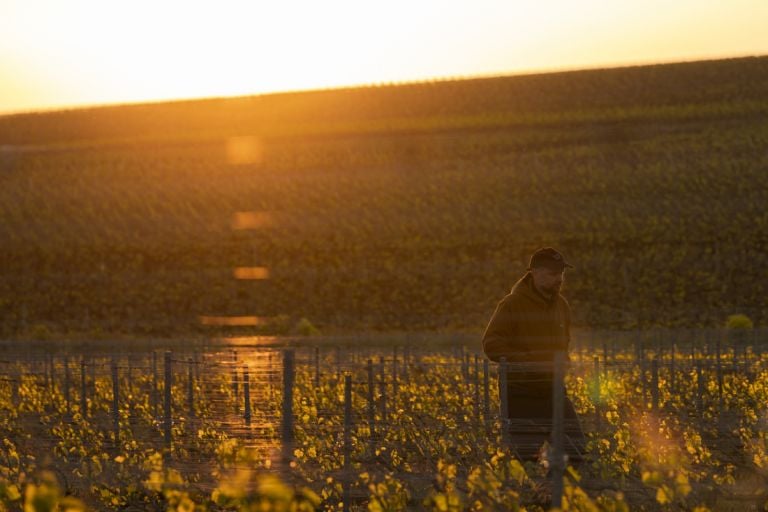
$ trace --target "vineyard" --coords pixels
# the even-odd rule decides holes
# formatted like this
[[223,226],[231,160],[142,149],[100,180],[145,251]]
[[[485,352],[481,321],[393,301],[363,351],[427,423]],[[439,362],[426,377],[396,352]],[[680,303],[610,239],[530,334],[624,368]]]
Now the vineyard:
[[[350,510],[546,510],[559,504],[563,510],[756,510],[768,507],[768,355],[766,351],[768,240],[768,57],[398,85],[0,116],[0,510]],[[566,421],[554,406],[552,417],[524,423],[504,407],[507,376],[536,369],[521,362],[490,363],[480,354],[479,337],[496,305],[526,268],[532,250],[555,245],[572,264],[563,290],[571,305],[575,330],[567,363],[562,353],[548,371],[563,381],[587,440],[585,450],[565,465]],[[519,457],[512,439],[531,429],[554,434],[537,462]]]
[[[140,344],[115,351],[102,345],[55,347],[49,344],[3,345],[0,357],[0,427],[3,444],[0,460],[0,501],[12,510],[24,502],[103,510],[314,510],[486,510],[547,509],[557,488],[547,468],[555,464],[546,456],[538,462],[519,462],[505,434],[516,427],[500,415],[496,364],[489,365],[469,339],[455,336],[436,341],[411,335],[386,341],[350,337],[318,339],[313,345],[296,338],[244,338],[226,343],[212,341],[166,350]],[[768,452],[765,409],[768,390],[764,330],[727,334],[719,330],[655,330],[642,335],[606,331],[582,332],[572,346],[565,384],[588,440],[583,462],[569,465],[559,495],[566,510],[759,510],[768,502]],[[550,422],[538,426],[547,429],[557,428]]]
[[[222,328],[200,319],[260,316],[270,321],[236,329],[240,335],[289,334],[302,317],[326,334],[405,331],[480,332],[496,304],[523,271],[531,250],[544,245],[558,246],[578,268],[569,274],[565,292],[573,307],[575,324],[595,328],[720,327],[728,314],[743,313],[763,325],[768,304],[765,284],[768,187],[768,58],[720,61],[270,95],[257,97],[104,108],[0,117],[0,337],[17,339],[206,336],[219,334]],[[237,229],[238,213],[258,212],[269,220],[258,230]],[[259,268],[262,279],[234,279],[233,269]]]

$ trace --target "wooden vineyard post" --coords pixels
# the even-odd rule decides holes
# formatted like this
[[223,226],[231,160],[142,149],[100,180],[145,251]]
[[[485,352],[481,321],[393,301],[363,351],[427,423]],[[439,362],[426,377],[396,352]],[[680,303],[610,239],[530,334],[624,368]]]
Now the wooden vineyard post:
[[368,359],[367,363],[368,385],[368,408],[369,422],[370,436],[369,440],[371,457],[375,454],[375,441],[376,429],[375,406],[375,387],[373,363],[371,359]]
[[721,340],[720,336],[716,336],[716,368],[718,388],[718,405],[719,409],[722,409],[723,403],[723,377],[721,355]]
[[595,425],[598,432],[601,428],[602,418],[600,400],[601,396],[600,362],[599,356],[594,356],[594,364],[593,401],[595,408]]
[[676,392],[676,344],[673,344],[671,349],[670,370],[670,392],[672,396],[675,396]]
[[234,350],[232,350],[232,363],[231,382],[232,390],[234,398],[234,411],[237,415],[239,411],[239,389],[238,385],[237,364],[237,352]]
[[393,383],[392,386],[393,390],[392,395],[392,410],[397,412],[397,403],[399,387],[398,382],[399,373],[398,370],[398,361],[397,346],[393,346],[393,353],[392,376]]
[[508,398],[508,388],[507,384],[508,380],[508,367],[505,356],[500,358],[499,375],[499,385],[501,425],[501,432],[503,444],[508,447],[509,441],[509,421]]
[[159,420],[158,419],[159,398],[158,387],[158,379],[157,356],[157,352],[153,350],[151,359],[152,373],[152,386],[150,398],[151,404],[152,414],[155,421]]
[[125,382],[126,387],[123,392],[125,402],[123,407],[127,412],[127,419],[129,423],[128,429],[134,429],[138,419],[135,409],[135,402],[134,397],[138,396],[140,392],[135,386],[134,383],[136,382],[133,375],[133,371],[135,366],[134,362],[135,355],[128,353],[126,358],[127,360],[127,378]]
[[404,348],[404,356],[403,371],[403,375],[406,385],[410,386],[410,375],[409,371],[410,359],[410,346],[406,345]]
[[743,348],[742,353],[742,360],[744,368],[744,370],[747,375],[751,375],[751,370],[749,362],[749,352],[751,352],[751,346],[746,346],[746,344]]
[[699,414],[699,419],[702,420],[704,411],[703,404],[704,384],[702,372],[702,362],[700,359],[696,364],[697,385],[696,406],[697,410]]
[[643,410],[647,410],[648,394],[648,386],[646,380],[645,353],[643,340],[641,339],[639,343],[639,359],[638,359],[640,371],[640,378],[642,390],[642,398]]
[[64,395],[66,410],[66,416],[69,417],[71,416],[71,407],[70,384],[70,378],[69,357],[65,356],[63,361],[64,367]]
[[334,348],[334,355],[336,370],[336,382],[340,381],[340,377],[342,361],[341,347],[337,344]]
[[16,408],[19,406],[19,389],[21,385],[21,374],[19,370],[18,365],[13,365],[9,372],[9,379],[11,390],[11,399],[13,407]]
[[659,411],[659,406],[660,394],[659,385],[658,362],[658,358],[654,357],[652,361],[652,381],[651,385],[652,407],[652,411],[654,415],[658,415]]
[[55,388],[56,383],[57,379],[56,364],[56,359],[52,353],[49,357],[50,357],[50,372],[51,384],[51,388]]
[[314,349],[314,370],[315,368],[314,377],[314,384],[316,389],[319,389],[320,383],[320,349],[316,346]]
[[46,361],[45,375],[46,385],[47,388],[53,388],[55,383],[54,359],[52,354],[49,353],[47,356]]
[[283,393],[282,416],[282,457],[285,468],[288,468],[293,453],[294,439],[293,397],[295,374],[295,354],[293,350],[285,350],[283,358]]
[[246,426],[250,427],[252,414],[251,408],[250,391],[250,380],[248,367],[244,365],[243,370],[243,385],[244,407],[244,418]]
[[115,446],[119,445],[120,438],[119,425],[119,376],[117,360],[114,356],[111,359],[112,394],[113,392],[112,403],[113,437]]
[[387,420],[387,406],[386,385],[385,368],[385,364],[384,357],[380,355],[380,372],[379,376],[380,380],[380,400],[381,410],[382,424],[385,424]]
[[[127,356],[127,382],[129,383],[133,382],[133,367],[132,354],[128,353]],[[131,391],[130,383],[128,389],[128,394],[131,394],[132,389]]]
[[343,443],[343,510],[346,512],[350,510],[350,487],[352,478],[350,473],[351,463],[351,440],[352,418],[352,406],[351,387],[352,389],[351,375],[345,375],[344,398],[344,420]]
[[83,419],[87,419],[88,415],[87,398],[87,385],[86,366],[86,362],[85,357],[81,357],[81,383],[80,402],[81,415]]
[[474,417],[475,424],[480,422],[480,396],[479,367],[479,359],[476,353],[474,356],[473,389],[474,389],[473,403]]
[[188,394],[187,398],[188,414],[191,419],[195,419],[194,394],[194,360],[190,357],[188,360]]
[[90,393],[93,398],[94,404],[97,396],[96,381],[96,362],[94,359],[90,359],[89,362],[90,384]]
[[172,434],[171,430],[172,424],[172,370],[171,351],[166,351],[164,355],[164,433],[165,455],[166,460],[170,459],[172,443]]
[[552,496],[551,503],[553,509],[562,509],[563,480],[565,467],[564,450],[564,353],[560,351],[555,353],[554,364],[553,387],[552,448],[551,456]]
[[489,363],[487,357],[483,362],[483,391],[484,395],[483,399],[484,405],[484,415],[486,426],[490,424],[491,419],[490,410],[490,401],[489,378]]

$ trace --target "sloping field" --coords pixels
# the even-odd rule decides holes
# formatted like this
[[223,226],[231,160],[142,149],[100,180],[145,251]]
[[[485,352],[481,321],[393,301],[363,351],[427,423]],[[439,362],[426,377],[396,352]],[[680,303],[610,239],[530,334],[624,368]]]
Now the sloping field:
[[[278,330],[305,316],[324,331],[427,329],[480,331],[498,300],[524,270],[529,252],[542,244],[558,246],[576,265],[565,287],[580,326],[718,326],[729,313],[744,312],[760,323],[765,321],[768,205],[768,57],[734,60],[223,99],[0,117],[0,333],[9,337],[30,332],[176,334],[200,331],[200,316],[281,316]],[[234,214],[245,211],[268,211],[271,222],[259,230],[233,230]],[[234,267],[267,266],[270,280],[234,280]]]

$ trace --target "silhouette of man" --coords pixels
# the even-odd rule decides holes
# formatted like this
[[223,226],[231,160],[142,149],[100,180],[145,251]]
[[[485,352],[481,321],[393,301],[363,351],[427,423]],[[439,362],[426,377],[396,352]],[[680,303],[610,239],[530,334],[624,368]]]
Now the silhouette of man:
[[[570,307],[560,292],[566,269],[572,267],[557,250],[546,246],[532,253],[527,271],[499,303],[486,329],[483,339],[483,349],[489,359],[498,363],[503,357],[509,363],[507,373],[507,401],[511,443],[521,460],[537,460],[543,442],[549,440],[552,427],[553,365],[555,353],[562,350],[567,355],[570,338]],[[566,396],[564,407],[565,447],[571,461],[582,460],[584,437],[571,401]]]

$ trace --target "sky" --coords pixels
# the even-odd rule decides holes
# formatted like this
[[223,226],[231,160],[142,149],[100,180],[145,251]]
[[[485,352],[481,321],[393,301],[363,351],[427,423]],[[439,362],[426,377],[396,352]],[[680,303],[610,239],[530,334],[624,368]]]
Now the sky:
[[391,0],[375,2],[364,0],[263,1],[131,0],[0,0],[0,114],[107,104],[258,94],[269,92],[563,70],[768,54],[768,0],[440,0]]

